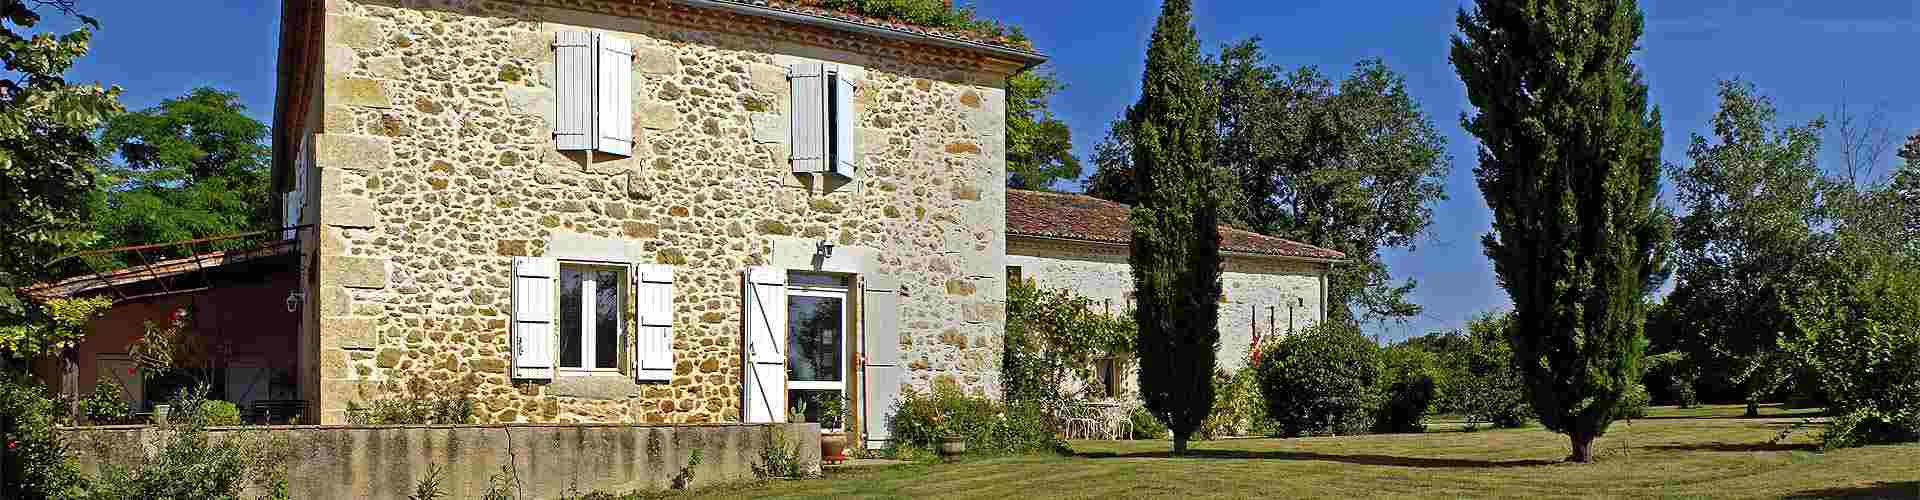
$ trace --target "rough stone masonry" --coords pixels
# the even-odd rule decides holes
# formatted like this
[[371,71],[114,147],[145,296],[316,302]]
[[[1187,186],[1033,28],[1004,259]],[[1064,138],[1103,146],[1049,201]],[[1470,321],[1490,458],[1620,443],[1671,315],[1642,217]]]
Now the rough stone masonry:
[[[327,2],[325,10],[315,134],[305,139],[314,167],[305,174],[318,193],[308,221],[320,224],[313,313],[318,316],[318,402],[322,423],[341,423],[346,406],[420,387],[471,392],[482,422],[738,422],[741,370],[741,270],[767,261],[775,237],[822,239],[873,249],[882,270],[902,282],[901,343],[910,386],[952,383],[972,392],[995,394],[1005,307],[1004,78],[1014,70],[945,50],[892,42],[839,40],[832,31],[639,0]],[[556,233],[637,241],[661,263],[675,265],[675,373],[670,383],[641,385],[626,379],[517,384],[509,378],[510,258],[541,255]],[[551,133],[554,110],[552,38],[559,29],[588,29],[627,37],[637,47],[632,76],[635,149],[633,157],[588,159],[556,152]],[[806,59],[863,68],[856,108],[865,156],[862,176],[845,186],[822,186],[789,171],[786,64]]]

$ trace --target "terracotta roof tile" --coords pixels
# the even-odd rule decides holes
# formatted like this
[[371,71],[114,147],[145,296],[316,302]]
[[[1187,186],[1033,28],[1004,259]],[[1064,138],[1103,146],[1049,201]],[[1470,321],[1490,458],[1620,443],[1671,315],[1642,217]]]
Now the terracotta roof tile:
[[960,40],[1027,52],[1033,52],[1032,43],[1002,36],[998,37],[965,30],[937,28],[887,19],[872,17],[837,9],[822,7],[822,0],[713,0],[719,2],[753,6],[838,19],[844,21],[897,30],[923,35]]
[[[1030,236],[1125,244],[1130,242],[1132,229],[1128,217],[1129,205],[1081,195],[1009,189],[1007,197],[1007,230],[1010,235]],[[1220,226],[1222,250],[1254,254],[1320,259],[1345,259],[1342,252],[1226,226]]]

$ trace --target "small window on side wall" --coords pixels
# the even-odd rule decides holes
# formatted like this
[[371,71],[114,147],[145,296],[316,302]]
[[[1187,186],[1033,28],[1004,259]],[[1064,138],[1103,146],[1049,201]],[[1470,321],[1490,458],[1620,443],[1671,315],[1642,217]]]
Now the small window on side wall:
[[791,156],[794,173],[830,173],[843,178],[851,178],[857,175],[861,164],[858,118],[854,105],[859,87],[847,67],[815,63],[801,63],[789,68],[792,105]]

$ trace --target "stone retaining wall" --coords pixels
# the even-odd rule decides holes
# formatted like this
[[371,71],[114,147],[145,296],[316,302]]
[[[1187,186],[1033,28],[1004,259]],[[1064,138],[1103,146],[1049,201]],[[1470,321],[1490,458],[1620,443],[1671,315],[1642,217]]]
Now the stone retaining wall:
[[[666,489],[698,449],[703,461],[694,468],[694,488],[750,479],[768,442],[783,440],[813,475],[819,473],[820,437],[818,424],[634,426],[626,425],[404,426],[291,426],[216,428],[209,431],[215,441],[239,436],[266,437],[269,442],[285,441],[292,456],[288,462],[291,498],[312,499],[353,498],[374,499],[405,498],[432,467],[442,468],[442,491],[449,498],[480,498],[494,477],[507,465],[520,484],[520,498],[556,498],[571,491],[618,493]],[[60,429],[59,433],[79,459],[84,473],[97,474],[102,463],[125,463],[166,431],[140,425]]]

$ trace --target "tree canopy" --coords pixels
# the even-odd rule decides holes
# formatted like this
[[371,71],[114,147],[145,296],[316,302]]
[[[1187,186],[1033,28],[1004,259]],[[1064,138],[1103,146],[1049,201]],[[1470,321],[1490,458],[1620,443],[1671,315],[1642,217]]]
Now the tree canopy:
[[[1219,117],[1217,166],[1236,177],[1223,219],[1255,231],[1342,251],[1350,261],[1334,268],[1329,282],[1330,318],[1343,321],[1408,318],[1422,310],[1408,298],[1416,283],[1394,280],[1380,253],[1387,248],[1416,249],[1419,236],[1432,224],[1434,204],[1445,199],[1444,180],[1451,168],[1444,137],[1407,92],[1404,77],[1376,59],[1362,60],[1343,81],[1334,82],[1311,66],[1289,71],[1268,61],[1258,38],[1228,44],[1206,67]],[[1128,180],[1131,173],[1131,125],[1125,118],[1114,121],[1105,140],[1095,148],[1096,171],[1087,182],[1087,194],[1123,203],[1138,201]]]
[[103,237],[102,248],[186,240],[279,227],[270,196],[269,177],[270,148],[265,144],[268,126],[248,116],[236,93],[203,87],[145,110],[123,114],[108,122],[101,134],[102,143],[118,152],[122,161],[103,168],[104,204],[96,220]]
[[1450,57],[1477,111],[1463,118],[1463,126],[1481,141],[1476,176],[1486,202],[1493,209],[1495,231],[1482,239],[1498,280],[1515,305],[1515,323],[1508,336],[1535,410],[1546,428],[1570,436],[1573,462],[1593,460],[1592,441],[1608,430],[1616,405],[1641,376],[1645,290],[1651,277],[1663,266],[1671,219],[1656,203],[1660,185],[1662,140],[1659,111],[1651,108],[1641,72],[1630,60],[1643,30],[1643,15],[1634,0],[1477,0],[1472,11],[1460,10]]
[[1022,189],[1051,190],[1058,181],[1078,179],[1083,171],[1079,159],[1072,154],[1072,139],[1069,125],[1054,116],[1049,108],[1049,98],[1066,87],[1051,73],[1040,68],[1017,73],[1007,81],[1007,187]]

